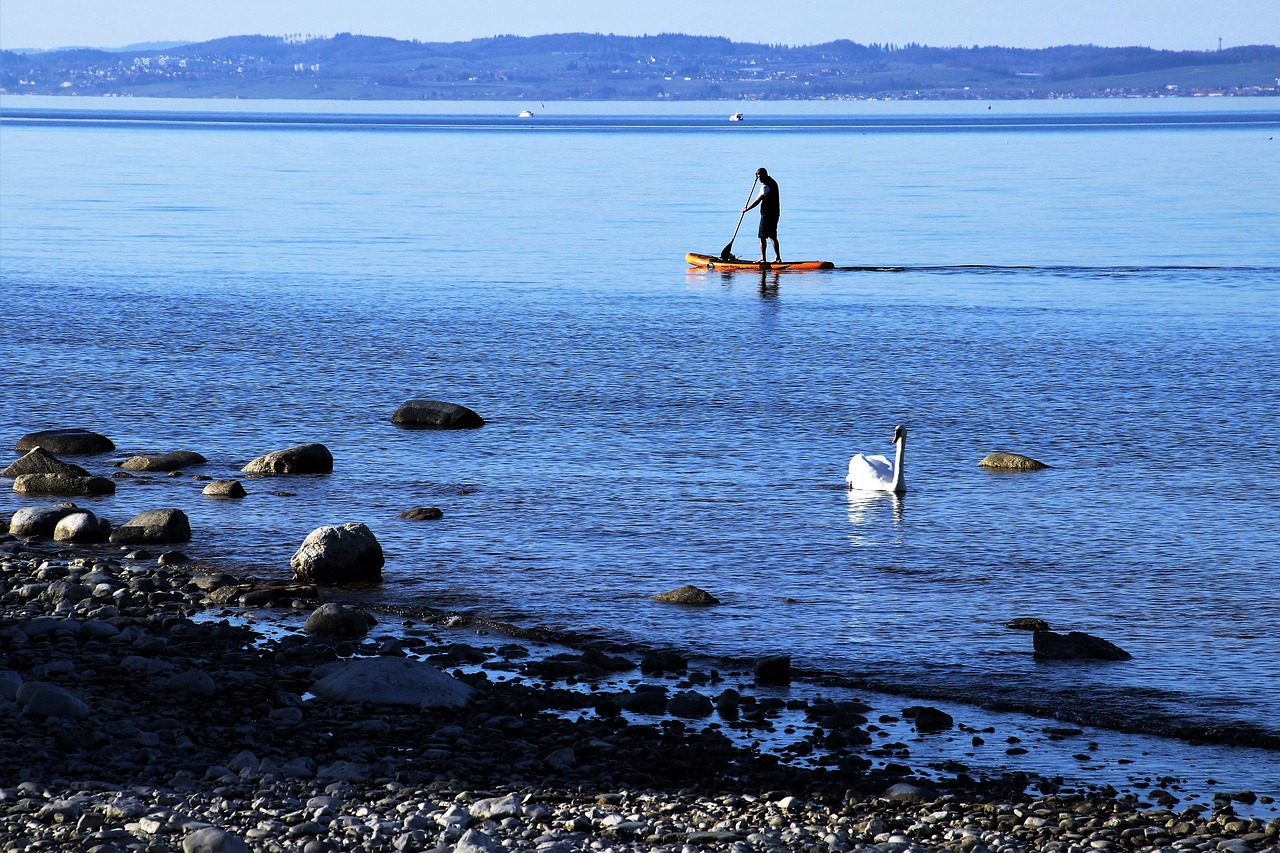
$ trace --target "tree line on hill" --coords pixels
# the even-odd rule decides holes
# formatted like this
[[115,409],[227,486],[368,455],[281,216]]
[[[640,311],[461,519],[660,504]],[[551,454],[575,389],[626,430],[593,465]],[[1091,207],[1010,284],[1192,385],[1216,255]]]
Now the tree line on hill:
[[629,36],[577,33],[527,37],[499,36],[454,43],[409,41],[345,33],[329,38],[297,38],[244,35],[163,48],[110,51],[84,48],[32,53],[0,52],[0,89],[6,93],[193,96],[405,98],[800,98],[906,96],[1042,97],[1099,94],[1198,94],[1210,89],[1229,94],[1273,94],[1280,76],[1280,48],[1265,44],[1209,51],[1165,51],[1142,47],[1113,48],[1082,45],[1029,49],[989,46],[949,47],[867,44],[842,39],[818,45],[792,46],[734,42],[726,38],[670,34]]

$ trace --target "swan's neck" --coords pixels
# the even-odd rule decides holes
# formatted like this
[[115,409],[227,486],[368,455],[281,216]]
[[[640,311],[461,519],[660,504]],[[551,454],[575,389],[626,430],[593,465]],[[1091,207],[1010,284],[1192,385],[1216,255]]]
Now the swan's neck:
[[894,467],[893,472],[892,492],[899,494],[904,493],[906,489],[904,474],[904,463],[905,437],[901,437],[897,442]]

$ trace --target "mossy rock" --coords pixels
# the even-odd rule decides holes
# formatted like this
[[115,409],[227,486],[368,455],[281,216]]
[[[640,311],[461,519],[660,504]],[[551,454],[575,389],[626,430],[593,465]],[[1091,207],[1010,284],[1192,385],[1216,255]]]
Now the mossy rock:
[[1012,471],[1030,471],[1046,469],[1051,466],[1029,457],[1020,454],[1005,452],[996,452],[988,455],[979,462],[980,466],[991,470]]

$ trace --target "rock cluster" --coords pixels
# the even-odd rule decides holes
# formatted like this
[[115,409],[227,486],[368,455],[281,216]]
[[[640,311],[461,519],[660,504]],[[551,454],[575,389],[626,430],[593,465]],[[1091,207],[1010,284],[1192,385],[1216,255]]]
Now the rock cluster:
[[[795,749],[825,745],[833,761],[806,769],[734,743],[717,728],[690,723],[709,711],[689,672],[675,694],[639,688],[610,697],[519,679],[495,681],[528,651],[512,644],[482,651],[424,629],[394,641],[331,639],[297,633],[258,635],[210,610],[226,604],[313,606],[316,588],[271,586],[91,549],[76,556],[6,536],[0,545],[0,850],[277,853],[537,850],[546,853],[577,851],[894,851],[1224,851],[1236,853],[1273,849],[1280,838],[1280,822],[1236,817],[1228,797],[1213,812],[1152,807],[1102,792],[1069,796],[1024,793],[1028,778],[977,780],[958,768],[954,778],[925,782],[900,765],[874,769],[858,754],[867,719],[857,703],[811,703],[805,711],[815,728]],[[735,714],[766,724],[778,705],[724,689],[712,704],[725,723]],[[635,724],[619,711],[626,697],[659,702],[662,724]],[[487,668],[446,676],[418,660],[483,661]],[[603,671],[635,662],[590,650],[577,659]],[[425,698],[456,691],[457,700],[424,706]]]

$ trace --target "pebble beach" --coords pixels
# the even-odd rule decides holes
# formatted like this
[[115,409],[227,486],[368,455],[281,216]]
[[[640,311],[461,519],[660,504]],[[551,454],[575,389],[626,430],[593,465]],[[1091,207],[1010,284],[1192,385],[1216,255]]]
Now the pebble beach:
[[[837,702],[794,707],[808,722],[790,750],[779,755],[745,746],[724,734],[735,724],[767,725],[782,709],[689,673],[671,674],[673,693],[714,696],[716,714],[669,712],[640,725],[626,710],[645,700],[643,690],[604,693],[581,689],[594,672],[643,664],[614,649],[587,648],[556,656],[530,654],[529,644],[447,614],[410,620],[382,613],[369,621],[397,620],[396,641],[324,636],[301,630],[303,617],[321,604],[317,588],[206,572],[176,552],[59,543],[9,535],[0,542],[0,847],[7,851],[433,851],[858,851],[1267,851],[1280,844],[1280,820],[1241,816],[1257,799],[1249,791],[1217,798],[1213,808],[1168,806],[1107,790],[1059,794],[1053,781],[1028,777],[979,778],[955,764],[947,778],[924,779],[905,764],[867,761],[865,707]],[[411,657],[432,662],[471,690],[461,707],[419,707],[373,702],[327,701],[312,694],[318,672],[343,660]],[[293,629],[257,630],[247,608],[256,605],[295,615]],[[815,766],[787,760],[817,749],[826,756]],[[457,630],[472,632],[475,644],[458,643]]]

